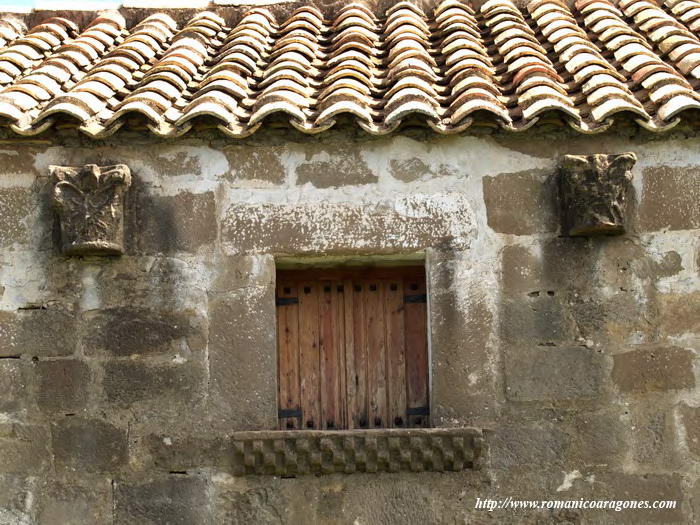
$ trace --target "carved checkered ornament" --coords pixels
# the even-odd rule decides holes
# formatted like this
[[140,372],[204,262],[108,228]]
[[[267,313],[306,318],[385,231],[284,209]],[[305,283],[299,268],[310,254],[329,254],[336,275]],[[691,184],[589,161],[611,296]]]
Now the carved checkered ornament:
[[480,468],[483,457],[484,440],[481,431],[469,428],[416,428],[412,429],[384,429],[329,431],[256,431],[235,433],[233,437],[233,470],[235,475],[266,475],[289,476],[312,474],[316,475],[336,473],[377,472],[392,472],[455,471]]

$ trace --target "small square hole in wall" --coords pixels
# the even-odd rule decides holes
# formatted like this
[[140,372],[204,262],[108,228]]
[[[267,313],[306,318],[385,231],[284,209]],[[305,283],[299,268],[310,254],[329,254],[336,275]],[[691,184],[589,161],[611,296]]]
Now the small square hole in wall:
[[413,264],[397,266],[355,266],[278,268],[276,292],[278,365],[279,429],[331,429],[428,427],[429,422],[428,320],[425,266]]

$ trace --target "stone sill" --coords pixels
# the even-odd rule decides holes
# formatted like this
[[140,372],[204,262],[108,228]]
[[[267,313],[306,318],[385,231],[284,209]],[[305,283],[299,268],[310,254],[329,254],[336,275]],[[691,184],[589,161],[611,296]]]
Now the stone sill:
[[367,472],[445,472],[479,468],[484,454],[484,443],[482,431],[474,428],[413,428],[409,429],[383,429],[260,431],[237,432],[232,435],[233,453],[233,472],[235,476],[256,475],[294,476],[298,475]]

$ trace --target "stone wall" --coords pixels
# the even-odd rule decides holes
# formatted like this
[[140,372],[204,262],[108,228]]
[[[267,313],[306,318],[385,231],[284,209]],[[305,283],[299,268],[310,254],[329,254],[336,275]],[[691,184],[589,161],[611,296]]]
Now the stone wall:
[[[266,131],[242,142],[187,138],[170,144],[122,134],[108,142],[89,142],[66,131],[49,140],[4,139],[0,145],[0,524],[120,524],[319,523],[327,524],[484,523],[687,523],[700,518],[700,396],[696,353],[700,337],[700,139],[681,135],[584,137],[567,133],[449,137],[413,133],[374,140],[341,129],[315,137]],[[432,425],[485,429],[489,455],[481,469],[450,473],[398,473],[281,477],[233,475],[231,433],[276,428],[274,257],[389,254],[400,257],[424,252],[429,280]],[[58,229],[49,204],[49,165],[85,165],[128,164],[133,180],[126,206],[126,254],[119,258],[67,258],[58,252]],[[628,152],[637,154],[626,236],[606,238],[560,237],[554,178],[559,155]],[[612,499],[677,500],[679,508],[668,511],[494,511],[474,510],[475,498],[508,497],[527,499]]]

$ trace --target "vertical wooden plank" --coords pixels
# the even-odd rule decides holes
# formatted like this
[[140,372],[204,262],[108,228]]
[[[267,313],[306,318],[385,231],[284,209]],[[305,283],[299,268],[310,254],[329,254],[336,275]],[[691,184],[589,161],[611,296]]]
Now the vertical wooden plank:
[[385,282],[386,311],[387,327],[387,374],[388,396],[388,417],[387,426],[398,427],[403,427],[407,425],[406,410],[406,379],[404,317],[404,292],[402,279],[397,278]]
[[[277,315],[278,365],[278,393],[279,409],[283,411],[298,411],[300,407],[299,347],[298,332],[298,313],[297,288],[293,283],[283,282],[277,286],[277,294],[278,304],[276,308]],[[302,423],[298,417],[279,418],[279,429],[298,429]]]
[[359,428],[359,419],[357,407],[357,378],[355,362],[355,335],[354,308],[355,297],[353,289],[353,284],[351,280],[342,281],[344,300],[344,315],[345,371],[346,375],[344,392],[346,397],[345,405],[346,411],[346,424],[347,428]]
[[369,427],[374,428],[381,428],[387,426],[386,350],[386,333],[384,304],[385,302],[382,282],[378,280],[364,281],[365,313],[367,337],[368,383],[369,407]]
[[[408,410],[414,409],[427,411],[429,407],[428,378],[427,333],[427,305],[425,300],[426,290],[425,279],[405,278],[404,283],[404,294],[405,349]],[[425,427],[429,426],[429,415],[423,414],[408,415],[409,426]]]
[[301,391],[302,420],[303,428],[314,429],[320,429],[321,416],[320,407],[320,362],[319,339],[319,284],[304,280],[299,287],[299,331]]
[[354,372],[355,401],[353,412],[354,428],[369,428],[368,397],[368,388],[367,375],[368,367],[367,344],[367,335],[365,313],[366,306],[365,301],[367,292],[364,283],[360,280],[353,280],[352,288],[353,300],[353,308]]
[[347,400],[346,391],[345,338],[345,317],[344,312],[345,306],[344,295],[344,284],[340,281],[333,281],[332,307],[334,314],[334,323],[333,327],[336,352],[336,357],[338,364],[337,376],[338,384],[338,407],[336,428],[343,429],[347,428],[347,422],[346,417],[347,409],[346,404]]
[[319,312],[320,318],[320,345],[321,367],[321,412],[322,416],[321,429],[339,429],[341,419],[340,412],[340,372],[339,339],[337,331],[337,291],[332,281],[321,281],[319,285],[320,295]]

